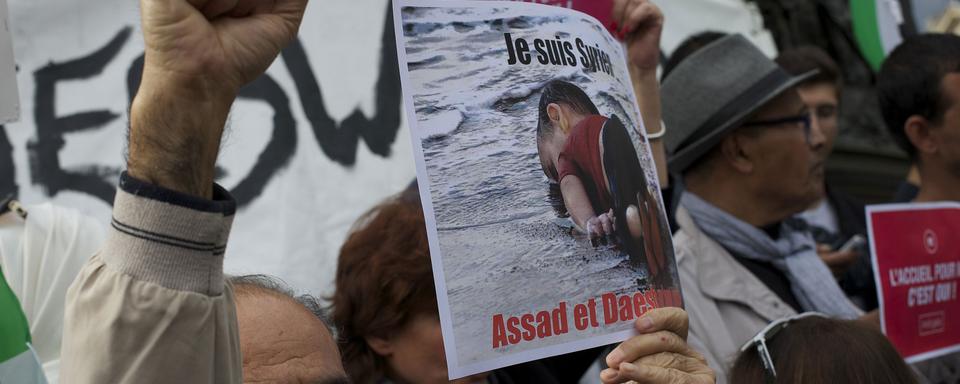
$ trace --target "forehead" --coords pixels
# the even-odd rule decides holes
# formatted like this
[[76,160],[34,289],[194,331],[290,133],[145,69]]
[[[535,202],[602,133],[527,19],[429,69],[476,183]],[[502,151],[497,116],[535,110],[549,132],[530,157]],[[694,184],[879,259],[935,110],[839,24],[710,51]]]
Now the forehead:
[[293,299],[267,293],[237,295],[237,313],[245,382],[309,383],[330,381],[345,376],[336,344],[325,324]]
[[801,97],[803,102],[809,105],[815,105],[827,103],[837,104],[838,94],[836,86],[832,83],[824,82],[817,82],[800,86],[796,89]]
[[954,106],[960,104],[960,73],[950,73],[945,76],[941,82],[942,91],[945,97],[947,95],[945,102],[949,103],[950,106]]

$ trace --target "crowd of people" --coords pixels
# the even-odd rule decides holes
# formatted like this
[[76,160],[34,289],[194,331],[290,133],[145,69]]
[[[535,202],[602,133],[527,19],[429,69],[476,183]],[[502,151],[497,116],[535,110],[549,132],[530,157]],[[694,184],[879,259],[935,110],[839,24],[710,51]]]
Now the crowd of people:
[[[98,252],[84,265],[66,295],[59,378],[69,383],[227,383],[250,382],[307,383],[442,383],[448,379],[424,217],[416,184],[379,204],[358,220],[339,253],[334,291],[326,304],[266,275],[226,276],[222,270],[236,204],[229,192],[214,182],[215,164],[228,113],[241,87],[261,75],[297,33],[308,0],[141,0],[141,23],[146,50],[142,82],[131,107],[127,170],[121,175],[108,236]],[[864,246],[842,247],[851,237],[866,235],[863,205],[825,182],[825,164],[837,135],[842,77],[828,54],[812,47],[786,51],[773,61],[742,36],[706,31],[687,40],[671,56],[657,81],[663,15],[650,0],[615,0],[613,18],[624,32],[634,88],[648,133],[671,229],[685,308],[657,307],[635,321],[636,335],[620,344],[539,360],[457,380],[464,383],[576,383],[596,364],[602,368],[589,382],[688,383],[960,383],[960,356],[952,355],[909,366],[880,331],[877,298],[869,255]],[[891,136],[911,156],[920,182],[912,202],[960,201],[960,36],[928,34],[907,38],[887,59],[878,75],[879,102]],[[568,84],[557,82],[544,91],[538,145],[546,178],[581,195],[572,219],[590,234],[615,235],[617,219],[608,214],[611,203],[598,207],[560,155],[569,127],[556,125],[565,99],[577,111],[577,97],[561,97]],[[607,188],[599,175],[586,187]],[[580,115],[597,114],[588,105]]]

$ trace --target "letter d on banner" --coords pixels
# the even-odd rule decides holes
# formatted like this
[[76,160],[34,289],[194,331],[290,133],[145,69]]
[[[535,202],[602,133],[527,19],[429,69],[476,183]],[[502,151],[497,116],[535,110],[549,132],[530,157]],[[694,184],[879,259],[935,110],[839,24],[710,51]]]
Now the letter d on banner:
[[16,78],[16,72],[11,35],[10,30],[6,0],[0,0],[0,33],[0,124],[15,121],[19,119],[19,105],[18,92]]

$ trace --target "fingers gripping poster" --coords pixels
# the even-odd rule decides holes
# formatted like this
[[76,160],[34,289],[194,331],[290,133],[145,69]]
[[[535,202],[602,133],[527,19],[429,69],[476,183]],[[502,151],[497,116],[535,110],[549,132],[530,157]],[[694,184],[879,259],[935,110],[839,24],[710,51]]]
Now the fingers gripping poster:
[[573,10],[536,4],[508,2],[396,1],[394,7],[402,85],[426,218],[448,368],[451,378],[621,341],[632,334],[633,320],[654,307],[682,305],[671,240],[654,167],[621,46],[596,19]]

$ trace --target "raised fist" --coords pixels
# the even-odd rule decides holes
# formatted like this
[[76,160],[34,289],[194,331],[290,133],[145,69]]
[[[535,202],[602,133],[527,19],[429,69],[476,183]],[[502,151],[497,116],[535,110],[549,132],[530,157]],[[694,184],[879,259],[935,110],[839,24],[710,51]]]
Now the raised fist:
[[280,52],[297,34],[308,0],[141,0],[141,15],[145,46],[145,59],[141,85],[131,106],[127,170],[131,176],[173,190],[205,198],[212,197],[213,174],[222,133],[231,107],[241,87],[257,78],[266,70]]
[[141,0],[141,18],[146,49],[144,73],[144,81],[153,79],[237,90],[263,73],[281,51],[297,34],[308,0]]

